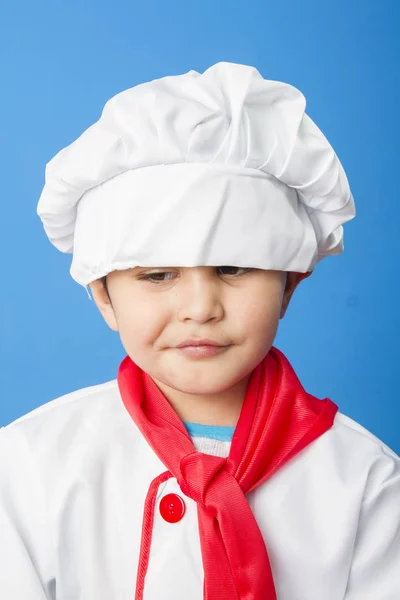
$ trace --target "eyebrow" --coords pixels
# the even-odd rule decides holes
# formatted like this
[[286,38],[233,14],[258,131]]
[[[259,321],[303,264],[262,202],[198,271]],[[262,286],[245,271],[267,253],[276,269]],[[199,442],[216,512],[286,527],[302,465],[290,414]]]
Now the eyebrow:
[[169,266],[171,265],[167,266],[160,265],[162,266],[156,265],[158,266],[137,266],[132,268],[134,272],[141,269],[167,269],[172,268],[170,269],[179,268],[184,268],[186,267],[181,267]]

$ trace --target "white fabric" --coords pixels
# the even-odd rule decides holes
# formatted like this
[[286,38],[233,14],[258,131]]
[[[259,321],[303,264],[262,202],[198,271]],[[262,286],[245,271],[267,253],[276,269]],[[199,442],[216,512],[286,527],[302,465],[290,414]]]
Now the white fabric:
[[[141,434],[123,405],[116,379],[103,384],[79,390],[45,404],[0,430],[0,597],[9,600],[133,600],[141,538],[144,501],[151,481],[166,469]],[[247,496],[267,545],[279,600],[400,600],[400,458],[381,441],[351,419],[339,412],[332,428],[306,448],[267,481]],[[203,600],[203,576],[196,503],[182,493],[176,480],[172,478],[159,487],[158,499],[169,493],[179,493],[186,503],[186,514],[177,524],[166,523],[156,509],[148,573],[145,581],[144,600]]]
[[121,92],[107,102],[98,121],[92,125],[76,140],[57,154],[46,166],[45,184],[36,209],[49,239],[60,251],[73,254],[70,274],[83,287],[113,270],[142,266],[170,266],[225,265],[300,272],[311,271],[323,257],[343,252],[343,224],[355,216],[355,208],[346,175],[334,150],[320,130],[305,112],[306,101],[302,93],[290,84],[264,79],[255,67],[221,61],[201,74],[195,71],[146,82]]
[[211,438],[196,436],[191,436],[192,441],[194,446],[197,451],[207,454],[210,454],[224,458],[228,457],[231,445],[231,441],[224,441]]

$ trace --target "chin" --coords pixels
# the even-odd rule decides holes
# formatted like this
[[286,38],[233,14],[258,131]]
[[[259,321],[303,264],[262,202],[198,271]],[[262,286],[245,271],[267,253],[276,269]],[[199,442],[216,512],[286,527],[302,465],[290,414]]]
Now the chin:
[[189,369],[185,367],[185,373],[177,374],[175,377],[169,376],[166,384],[181,392],[194,395],[210,395],[220,393],[230,388],[242,378],[237,376],[237,370],[230,376],[225,370],[225,375],[221,375],[221,368],[214,370],[204,365],[202,374],[198,369],[191,374]]

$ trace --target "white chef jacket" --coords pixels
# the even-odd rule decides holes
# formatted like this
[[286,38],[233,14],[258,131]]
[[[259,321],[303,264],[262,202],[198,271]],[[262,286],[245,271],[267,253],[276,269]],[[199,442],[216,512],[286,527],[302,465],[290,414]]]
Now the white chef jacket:
[[[7,600],[134,600],[145,498],[152,480],[167,469],[144,438],[124,406],[116,380],[81,389],[44,404],[0,430],[0,599]],[[353,420],[338,411],[332,427],[288,462],[268,480],[246,495],[266,543],[278,600],[400,600],[400,458],[378,438]],[[157,497],[149,562],[143,600],[203,600],[203,573],[196,503],[181,491],[176,479],[172,477],[160,485]],[[178,494],[185,502],[186,510],[182,519],[174,524],[164,520],[158,509],[160,500],[168,493]],[[228,456],[230,442],[213,443],[198,437],[195,445],[198,450]]]

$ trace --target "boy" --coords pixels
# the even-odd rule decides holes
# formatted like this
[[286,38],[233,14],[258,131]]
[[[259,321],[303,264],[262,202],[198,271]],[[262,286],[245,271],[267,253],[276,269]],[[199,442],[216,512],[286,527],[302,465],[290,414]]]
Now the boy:
[[8,600],[202,600],[398,600],[400,596],[400,458],[365,428],[339,412],[331,399],[320,400],[305,391],[286,357],[272,343],[295,289],[324,257],[343,252],[343,224],[354,217],[354,203],[343,168],[325,137],[305,113],[304,95],[288,84],[265,80],[255,68],[220,62],[201,74],[195,71],[142,84],[112,97],[99,120],[49,162],[38,211],[49,239],[60,251],[73,253],[71,276],[92,293],[95,303],[110,328],[118,332],[127,354],[114,381],[79,390],[48,403],[1,429],[1,492],[0,594]]

